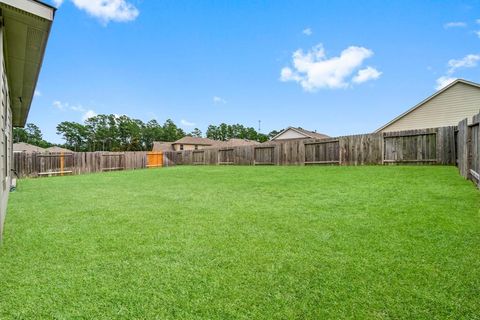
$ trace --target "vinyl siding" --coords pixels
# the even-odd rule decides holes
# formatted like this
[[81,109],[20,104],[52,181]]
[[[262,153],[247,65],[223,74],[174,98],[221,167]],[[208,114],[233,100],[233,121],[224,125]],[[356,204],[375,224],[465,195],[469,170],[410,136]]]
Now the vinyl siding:
[[0,186],[0,240],[3,233],[3,228],[11,183],[11,172],[13,156],[12,155],[12,114],[10,104],[9,89],[5,69],[3,45],[3,29],[0,27],[0,108]]
[[472,119],[473,115],[480,113],[480,88],[460,82],[454,85],[442,93],[436,96],[422,105],[418,108],[381,130],[383,132],[399,131],[406,130],[430,128],[457,125],[462,120],[466,118]]

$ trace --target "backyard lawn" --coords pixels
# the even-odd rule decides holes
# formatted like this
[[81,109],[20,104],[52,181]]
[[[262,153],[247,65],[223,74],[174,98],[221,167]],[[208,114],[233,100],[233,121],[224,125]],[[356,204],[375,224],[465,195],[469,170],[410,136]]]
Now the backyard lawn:
[[181,167],[19,181],[18,191],[11,194],[3,244],[0,250],[0,319],[300,319],[478,319],[480,315],[480,193],[471,182],[464,181],[453,167],[430,166],[375,167]]

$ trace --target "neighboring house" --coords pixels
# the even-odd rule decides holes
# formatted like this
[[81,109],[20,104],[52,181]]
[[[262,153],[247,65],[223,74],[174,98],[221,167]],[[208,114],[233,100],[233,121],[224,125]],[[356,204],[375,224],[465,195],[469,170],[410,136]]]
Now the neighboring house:
[[212,140],[207,138],[191,137],[188,136],[174,142],[161,142],[163,141],[154,142],[152,150],[154,152],[179,151],[186,150],[199,150],[209,148],[234,147],[238,146],[255,145],[259,144],[259,142],[246,139],[231,139],[227,141]]
[[46,152],[53,153],[73,153],[73,151],[68,149],[56,146],[54,146],[46,149]]
[[466,118],[470,119],[480,112],[480,84],[461,79],[458,79],[421,102],[377,130],[375,132],[387,132],[451,126],[456,126],[462,120]]
[[301,128],[289,127],[288,127],[272,138],[271,139],[270,141],[290,140],[299,139],[322,139],[329,138],[329,136],[324,134],[319,133],[306,130]]
[[203,138],[186,136],[178,140],[173,143],[172,144],[173,150],[177,151],[186,150],[195,150],[202,149],[207,147],[216,146],[221,142],[207,138]]
[[19,143],[14,143],[13,146],[13,152],[16,153],[43,153],[47,151],[46,149],[33,145],[27,143],[21,142]]
[[0,83],[0,102],[1,106],[0,117],[0,201],[0,238],[1,238],[10,188],[12,183],[11,174],[13,156],[12,135],[12,127],[23,127],[26,122],[35,89],[52,23],[54,18],[55,8],[37,1],[29,0],[0,0],[0,13],[1,17],[0,32],[0,68],[1,72]]

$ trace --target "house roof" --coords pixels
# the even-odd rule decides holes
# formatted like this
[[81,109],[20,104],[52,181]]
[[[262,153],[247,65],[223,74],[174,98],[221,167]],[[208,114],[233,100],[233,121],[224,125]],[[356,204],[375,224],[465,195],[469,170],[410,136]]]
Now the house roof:
[[218,141],[207,138],[194,137],[186,136],[172,143],[172,145],[180,144],[189,145],[198,145],[209,146],[213,146],[217,145],[221,143],[221,141]]
[[73,151],[68,149],[56,146],[54,146],[47,148],[46,151],[52,153],[73,153]]
[[171,142],[155,141],[157,142],[153,142],[153,146],[152,151],[160,152],[161,151],[172,151],[173,149],[172,144]]
[[24,126],[28,115],[41,67],[51,27],[54,17],[56,9],[39,1],[27,0],[0,0],[0,9],[4,24],[3,40],[8,84],[10,95],[12,114],[12,121],[14,126],[20,127]]
[[251,140],[245,139],[240,139],[234,138],[227,141],[222,142],[222,146],[231,147],[242,146],[255,145],[260,144],[259,142]]
[[463,79],[458,79],[441,89],[408,110],[395,118],[375,131],[375,133],[381,132],[383,130],[399,120],[414,111],[422,107],[423,105],[431,100],[449,89],[459,83],[461,83],[475,87],[480,89],[480,84],[470,81]]
[[33,145],[27,143],[21,142],[19,143],[14,143],[13,146],[13,151],[16,152],[34,153],[34,152],[38,153],[42,153],[46,151],[46,149]]
[[327,135],[311,131],[300,128],[292,127],[291,126],[283,130],[278,134],[272,138],[271,139],[271,140],[275,140],[276,138],[280,136],[284,133],[289,130],[292,130],[300,134],[305,136],[307,138],[318,139],[322,139],[329,138],[329,136]]

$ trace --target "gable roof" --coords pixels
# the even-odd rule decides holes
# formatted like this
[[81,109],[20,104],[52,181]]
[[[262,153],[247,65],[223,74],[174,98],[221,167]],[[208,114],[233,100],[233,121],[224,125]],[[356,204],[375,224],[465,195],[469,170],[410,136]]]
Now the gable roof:
[[271,139],[271,140],[275,140],[276,139],[283,134],[289,130],[292,130],[302,135],[306,138],[318,139],[322,139],[329,138],[329,136],[327,135],[311,131],[300,128],[291,127],[291,126],[283,130],[278,134],[272,138]]
[[14,143],[13,146],[13,151],[16,152],[34,153],[34,152],[38,153],[42,153],[46,151],[45,149],[37,146],[22,142],[18,143]]
[[395,118],[375,131],[375,133],[381,132],[383,130],[404,117],[416,110],[420,108],[425,104],[430,101],[434,98],[446,91],[452,87],[459,83],[461,83],[472,86],[476,88],[480,89],[480,84],[470,81],[463,79],[457,79],[451,83],[433,94],[419,103],[400,115]]

